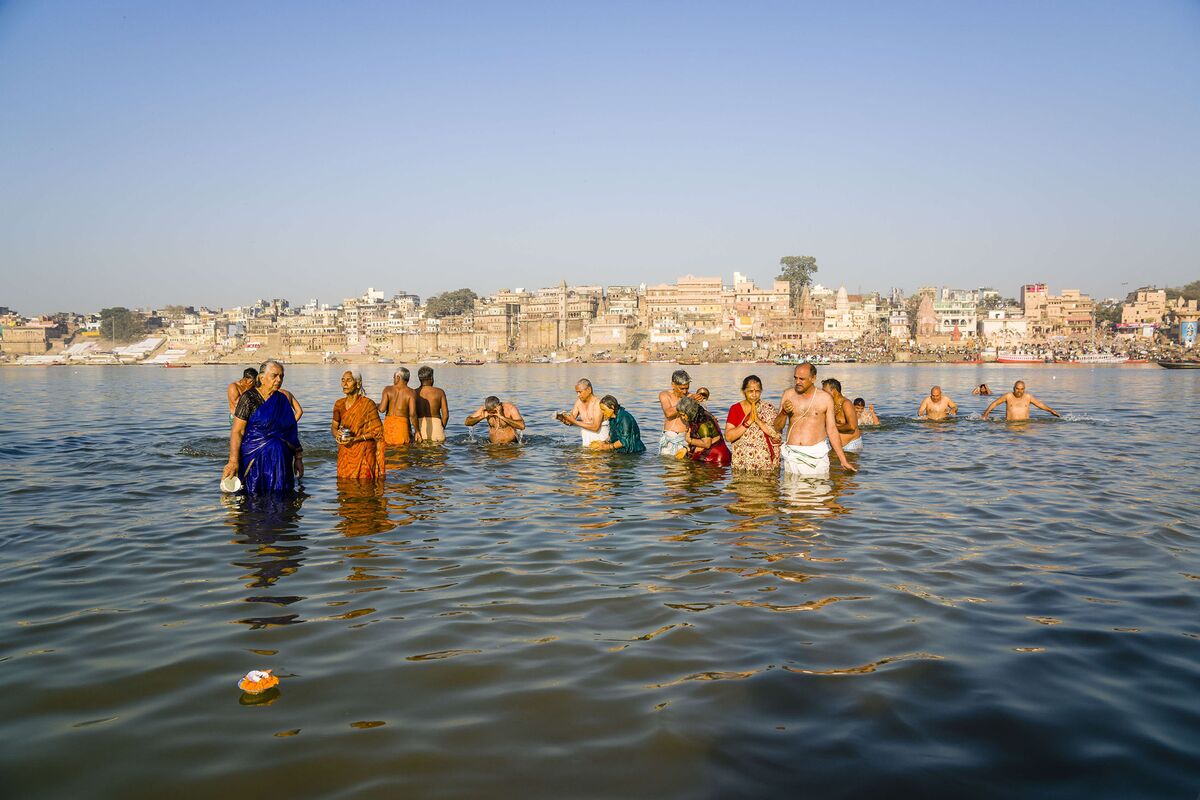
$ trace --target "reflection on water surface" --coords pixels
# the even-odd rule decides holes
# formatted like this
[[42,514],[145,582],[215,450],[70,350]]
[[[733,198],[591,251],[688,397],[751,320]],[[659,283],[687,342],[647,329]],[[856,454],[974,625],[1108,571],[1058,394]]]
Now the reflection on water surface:
[[[223,370],[54,369],[0,371],[10,424],[6,453],[13,467],[0,487],[0,736],[0,771],[14,796],[85,796],[104,784],[137,798],[169,783],[190,795],[618,797],[841,796],[1185,796],[1200,783],[1191,743],[1200,735],[1200,626],[1195,452],[1200,416],[1177,413],[1200,401],[1200,376],[1145,369],[1041,369],[1020,375],[1067,419],[1011,424],[978,420],[986,400],[968,396],[972,385],[1012,383],[1011,368],[823,366],[877,408],[884,424],[867,432],[860,473],[815,481],[769,479],[667,460],[581,451],[574,432],[544,420],[569,401],[581,373],[628,405],[649,441],[658,426],[657,395],[673,365],[438,369],[455,411],[448,445],[391,452],[383,485],[336,482],[327,413],[337,395],[338,368],[292,368],[286,381],[308,410],[300,425],[309,464],[302,495],[277,503],[223,497],[215,490],[224,453]],[[458,426],[471,398],[493,393],[516,400],[530,425],[521,445],[496,446]],[[746,369],[761,374],[776,402],[790,370],[750,365],[693,368],[722,418]],[[936,382],[960,403],[964,419],[937,425],[913,421],[917,401]],[[253,667],[272,667],[282,682],[270,695],[239,697],[236,679]],[[391,375],[388,367],[363,370],[374,395]],[[160,397],[132,420],[130,397]]]

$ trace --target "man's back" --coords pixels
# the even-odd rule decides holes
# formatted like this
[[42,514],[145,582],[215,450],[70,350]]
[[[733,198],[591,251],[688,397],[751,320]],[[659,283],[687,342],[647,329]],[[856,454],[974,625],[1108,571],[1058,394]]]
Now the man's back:
[[411,388],[402,384],[394,384],[384,388],[380,408],[389,416],[408,417],[415,416],[415,394]]
[[445,400],[446,396],[443,390],[430,384],[422,385],[416,393],[415,400],[416,413],[418,417],[433,417],[446,420],[447,413]]

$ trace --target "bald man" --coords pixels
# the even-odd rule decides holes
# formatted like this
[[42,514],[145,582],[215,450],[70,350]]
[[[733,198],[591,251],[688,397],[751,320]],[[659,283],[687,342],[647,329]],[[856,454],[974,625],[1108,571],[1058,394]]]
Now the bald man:
[[940,386],[933,386],[928,396],[924,398],[918,410],[918,416],[934,421],[943,420],[956,416],[958,408],[957,404],[948,397],[943,394]]
[[1034,406],[1047,412],[1056,417],[1061,417],[1059,413],[1026,392],[1025,382],[1019,380],[1014,383],[1013,390],[994,400],[981,415],[983,419],[988,419],[988,415],[1001,404],[1006,404],[1006,419],[1010,421],[1025,420],[1030,419],[1030,406]]

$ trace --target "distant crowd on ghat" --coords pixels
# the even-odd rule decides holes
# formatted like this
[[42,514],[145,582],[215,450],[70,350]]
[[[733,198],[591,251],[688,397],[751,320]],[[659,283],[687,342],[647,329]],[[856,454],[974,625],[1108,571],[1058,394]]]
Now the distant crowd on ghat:
[[[861,398],[847,399],[837,378],[827,378],[817,388],[817,368],[808,362],[795,366],[793,387],[784,392],[778,407],[763,398],[763,383],[757,375],[747,375],[740,384],[743,400],[730,407],[723,428],[706,407],[710,392],[702,386],[692,393],[690,375],[682,368],[671,373],[670,387],[657,394],[664,422],[656,447],[660,456],[731,467],[735,470],[783,474],[812,478],[829,476],[831,449],[843,470],[857,472],[846,455],[863,451],[862,427],[880,424],[873,408]],[[333,406],[330,431],[338,447],[337,474],[338,479],[382,480],[387,447],[444,443],[450,408],[445,391],[434,385],[434,369],[423,365],[418,371],[418,388],[409,387],[410,370],[400,367],[378,403],[365,395],[361,374],[347,370],[341,377],[342,396]],[[254,494],[282,494],[292,491],[305,469],[297,425],[304,409],[283,385],[284,365],[270,359],[228,385],[231,431],[222,484]],[[579,429],[582,446],[628,456],[646,451],[637,421],[613,394],[597,397],[588,378],[575,383],[576,401],[570,410],[554,414],[559,423]],[[486,421],[491,443],[513,443],[527,425],[516,405],[491,395],[464,420],[469,428]],[[1026,392],[1023,380],[1015,382],[1012,391],[995,398],[982,415],[984,419],[1002,403],[1008,420],[1028,420],[1031,405],[1058,417],[1058,413]],[[920,405],[917,416],[930,420],[945,420],[957,415],[957,404],[934,385]],[[992,395],[983,383],[972,394]]]

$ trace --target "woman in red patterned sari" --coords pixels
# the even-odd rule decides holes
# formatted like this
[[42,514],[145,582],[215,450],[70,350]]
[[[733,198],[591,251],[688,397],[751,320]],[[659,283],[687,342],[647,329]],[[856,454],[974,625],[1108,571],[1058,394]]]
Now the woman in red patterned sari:
[[733,406],[728,415],[724,434],[732,452],[732,466],[734,470],[747,471],[778,472],[780,456],[780,435],[772,426],[778,412],[771,403],[762,401],[762,382],[755,374],[743,379],[742,390],[745,400]]

